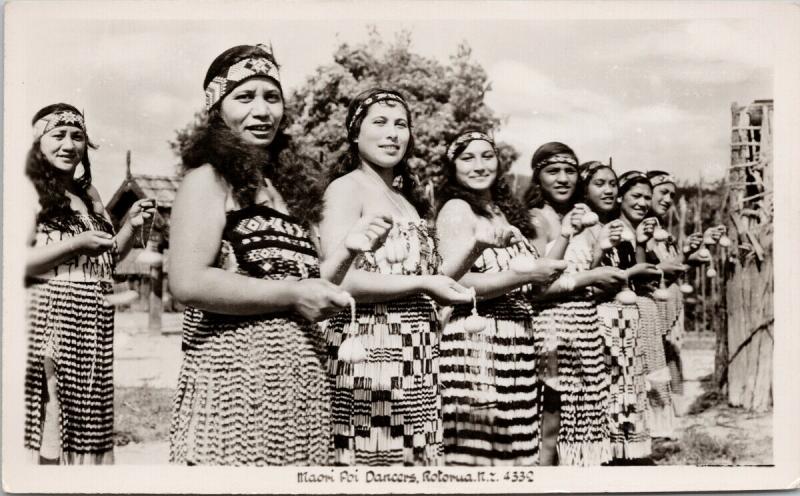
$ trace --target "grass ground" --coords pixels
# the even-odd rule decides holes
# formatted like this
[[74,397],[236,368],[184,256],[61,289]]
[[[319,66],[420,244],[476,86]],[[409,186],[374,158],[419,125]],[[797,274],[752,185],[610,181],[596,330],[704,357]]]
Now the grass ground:
[[148,443],[168,440],[171,411],[172,396],[173,392],[169,389],[145,387],[118,387],[115,391],[115,424],[114,441],[116,446],[122,446],[132,443]]

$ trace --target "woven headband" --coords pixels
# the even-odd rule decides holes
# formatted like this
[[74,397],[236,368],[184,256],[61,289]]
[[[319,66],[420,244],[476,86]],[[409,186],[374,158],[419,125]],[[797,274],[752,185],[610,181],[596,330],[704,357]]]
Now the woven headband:
[[279,71],[274,59],[271,48],[262,44],[255,46],[260,49],[265,54],[257,55],[243,59],[228,67],[223,74],[218,75],[211,80],[205,89],[206,109],[209,110],[239,83],[246,79],[256,76],[265,76],[271,78],[280,83]]
[[646,174],[636,171],[632,171],[624,174],[619,178],[618,182],[619,190],[624,191],[627,184],[634,180],[639,179],[644,179],[649,185],[651,181],[647,178]]
[[556,154],[551,156],[536,163],[534,170],[534,177],[543,168],[549,165],[560,163],[572,166],[577,170],[578,168],[578,163],[576,159],[573,155],[569,154]]
[[670,174],[666,173],[665,174],[661,174],[654,176],[650,178],[651,185],[654,187],[663,184],[671,183],[675,186],[677,183],[675,177]]
[[40,138],[45,134],[49,132],[56,127],[61,126],[74,126],[79,128],[85,133],[86,131],[83,117],[78,113],[67,110],[62,110],[51,113],[44,116],[36,121],[33,126],[33,132],[34,140]]
[[457,137],[449,146],[446,153],[447,156],[450,161],[454,160],[455,156],[455,152],[458,147],[466,143],[477,140],[483,140],[489,143],[494,148],[495,144],[491,137],[484,133],[476,131],[472,131],[463,134]]
[[581,181],[584,182],[597,171],[603,168],[607,168],[613,171],[613,169],[610,165],[604,164],[600,162],[595,162],[580,171],[579,174]]
[[403,105],[407,112],[409,111],[407,102],[400,96],[394,93],[384,92],[380,92],[370,96],[361,102],[356,109],[351,119],[346,124],[347,129],[349,134],[352,134],[353,130],[352,128],[355,122],[357,122],[360,116],[373,104],[382,101],[396,101]]

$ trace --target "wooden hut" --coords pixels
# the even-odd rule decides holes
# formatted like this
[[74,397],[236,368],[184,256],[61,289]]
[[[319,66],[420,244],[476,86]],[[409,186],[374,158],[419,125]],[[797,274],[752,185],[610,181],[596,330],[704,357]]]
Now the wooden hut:
[[732,106],[731,163],[728,175],[727,191],[726,222],[732,243],[727,250],[724,276],[726,296],[725,300],[727,325],[722,327],[720,338],[722,346],[718,353],[717,369],[720,382],[726,384],[729,404],[759,411],[769,410],[772,403],[773,340],[774,314],[773,300],[774,288],[773,243],[773,179],[772,128],[773,100],[758,100],[748,105],[740,106],[734,102]]
[[[180,181],[180,177],[142,174],[132,174],[131,169],[130,150],[126,158],[126,177],[111,198],[106,207],[117,230],[123,224],[133,203],[140,199],[155,198],[157,202],[157,214],[151,223],[146,223],[140,235],[135,239],[134,246],[127,256],[117,264],[116,279],[139,293],[139,299],[130,304],[130,309],[150,312],[149,327],[154,330],[161,330],[161,315],[163,311],[180,311],[179,305],[170,296],[167,283],[169,262],[168,252],[169,242],[168,229],[171,209]],[[163,255],[163,264],[156,266],[141,263],[140,256],[144,250],[155,251]]]

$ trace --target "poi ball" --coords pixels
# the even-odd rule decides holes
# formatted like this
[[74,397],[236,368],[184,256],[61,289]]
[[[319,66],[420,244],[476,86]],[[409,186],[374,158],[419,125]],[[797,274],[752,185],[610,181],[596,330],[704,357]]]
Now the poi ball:
[[466,318],[464,322],[464,328],[465,332],[476,333],[484,331],[486,327],[486,320],[485,318],[475,314],[473,314]]
[[717,271],[712,267],[713,268],[709,268],[706,273],[707,277],[712,278],[710,277],[714,277],[717,275]]
[[384,245],[386,260],[391,264],[402,262],[406,257],[407,251],[403,242],[396,239],[387,239]]
[[701,248],[697,253],[700,258],[706,259],[711,257],[711,254],[709,250],[705,248]]
[[670,296],[670,294],[668,290],[664,288],[659,288],[653,292],[653,298],[656,300],[661,301],[665,301],[669,300]]
[[693,286],[687,283],[683,283],[685,284],[681,284],[679,288],[682,293],[685,294],[689,294],[693,292]]
[[581,218],[581,223],[584,227],[588,227],[597,224],[599,221],[599,216],[595,213],[590,211],[585,213]]
[[364,234],[360,234],[355,240],[353,244],[353,248],[362,252],[369,251],[371,247],[369,238]]
[[616,300],[620,303],[626,305],[636,304],[636,295],[632,290],[627,289],[620,292],[616,295]]
[[534,271],[536,267],[536,260],[533,256],[527,255],[521,255],[512,259],[509,264],[510,269],[515,272],[524,274],[525,273],[529,273]]
[[601,240],[600,245],[599,245],[602,250],[608,250],[612,248],[613,247],[612,243],[609,238],[603,238],[605,239]]
[[728,247],[732,244],[730,238],[725,235],[723,235],[719,240],[719,245],[724,247]]
[[352,338],[346,338],[339,347],[337,354],[337,358],[341,361],[348,363],[360,363],[366,361],[367,357],[367,352],[360,340]]
[[635,240],[635,236],[630,230],[626,229],[621,233],[621,238],[626,241],[632,242]]
[[163,262],[163,255],[160,253],[152,250],[146,249],[141,252],[136,259],[136,262],[144,265],[153,266],[160,266]]
[[655,241],[664,241],[668,239],[669,237],[669,233],[665,230],[663,228],[659,228],[654,231],[653,237]]

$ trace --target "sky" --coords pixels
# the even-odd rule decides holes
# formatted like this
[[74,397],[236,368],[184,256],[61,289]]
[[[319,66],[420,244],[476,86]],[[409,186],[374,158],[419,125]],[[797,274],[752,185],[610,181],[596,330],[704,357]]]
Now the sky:
[[[405,13],[401,19],[386,19],[387,15],[279,16],[228,13],[222,17],[170,10],[159,16],[159,4],[140,4],[150,8],[147,16],[114,15],[114,3],[104,3],[111,12],[105,16],[28,15],[24,31],[18,31],[18,43],[11,46],[19,62],[5,72],[24,115],[5,120],[7,126],[28,126],[35,111],[52,102],[65,101],[85,111],[89,133],[100,149],[91,152],[95,184],[106,201],[124,178],[126,150],[131,150],[134,173],[173,174],[178,160],[167,144],[177,129],[186,125],[203,103],[202,79],[212,59],[232,45],[271,42],[281,66],[282,83],[288,95],[320,66],[331,63],[334,50],[342,42],[355,43],[366,40],[370,23],[388,40],[399,30],[411,31],[413,51],[446,62],[462,41],[472,46],[474,59],[487,70],[491,84],[486,103],[504,120],[496,139],[512,144],[521,154],[514,170],[525,172],[535,148],[548,141],[562,141],[573,147],[582,161],[612,158],[616,169],[668,169],[681,179],[721,178],[729,159],[730,105],[773,97],[773,36],[758,19],[737,18],[701,19],[582,19],[536,18],[535,3],[525,16],[477,15],[428,20]],[[464,6],[487,6],[475,1]],[[308,4],[309,13],[320,4]]]

